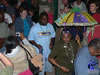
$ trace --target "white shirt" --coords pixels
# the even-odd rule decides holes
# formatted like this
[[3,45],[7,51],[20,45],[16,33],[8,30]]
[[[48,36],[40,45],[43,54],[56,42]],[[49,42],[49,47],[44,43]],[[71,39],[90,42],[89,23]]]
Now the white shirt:
[[76,7],[80,8],[80,11],[86,11],[87,13],[87,9],[86,6],[84,2],[81,2],[80,6],[79,4],[78,6],[76,1],[75,1],[72,7]]
[[4,13],[5,18],[5,22],[8,24],[12,23],[12,19],[10,15],[6,13]]

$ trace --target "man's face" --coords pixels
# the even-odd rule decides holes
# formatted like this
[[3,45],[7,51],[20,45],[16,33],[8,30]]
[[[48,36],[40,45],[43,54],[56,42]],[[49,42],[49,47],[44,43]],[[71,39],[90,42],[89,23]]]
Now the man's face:
[[47,25],[48,21],[48,20],[47,16],[42,16],[40,20],[40,23],[43,25]]
[[93,56],[95,56],[100,55],[100,48],[99,50],[95,50],[94,47],[89,47],[90,54]]
[[90,3],[90,12],[93,13],[91,12],[96,11],[97,7],[93,2],[91,5]]
[[70,39],[71,39],[71,35],[67,33],[64,33],[63,35],[63,39],[65,43],[69,43]]

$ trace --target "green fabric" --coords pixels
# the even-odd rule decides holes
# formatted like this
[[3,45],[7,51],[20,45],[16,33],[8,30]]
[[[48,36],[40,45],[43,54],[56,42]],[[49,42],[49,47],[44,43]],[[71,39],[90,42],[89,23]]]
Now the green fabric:
[[[54,0],[54,22],[58,17],[58,0]],[[56,29],[56,23],[53,24],[55,31]]]
[[80,9],[78,7],[73,7],[75,8],[71,8],[73,9],[69,11],[71,12],[80,12]]
[[9,66],[6,67],[0,71],[0,75],[13,75],[13,68]]
[[56,68],[55,72],[56,70],[56,75],[72,75],[72,72],[63,72],[60,68]]
[[[69,71],[73,71],[74,67],[73,69],[73,64],[71,62],[69,58],[70,57],[66,55],[66,52],[64,46],[64,42],[62,41],[60,41],[56,43],[54,47],[49,56],[50,58],[54,58],[58,64],[67,68],[71,70]],[[70,41],[70,42],[72,46],[74,55],[76,55],[77,49],[78,48],[77,43],[73,40]]]

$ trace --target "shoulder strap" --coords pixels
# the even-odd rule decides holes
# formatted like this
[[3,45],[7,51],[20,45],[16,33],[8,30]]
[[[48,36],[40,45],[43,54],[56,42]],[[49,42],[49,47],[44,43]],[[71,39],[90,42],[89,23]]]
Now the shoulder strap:
[[25,50],[27,58],[27,60],[28,58],[29,60],[28,55],[32,58],[32,56],[26,48],[21,45],[19,46],[21,47]]

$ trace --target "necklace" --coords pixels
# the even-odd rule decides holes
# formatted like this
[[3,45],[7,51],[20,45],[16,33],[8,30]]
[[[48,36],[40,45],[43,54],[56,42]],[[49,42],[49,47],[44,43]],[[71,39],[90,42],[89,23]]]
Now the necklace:
[[67,44],[64,43],[64,47],[66,54],[66,55],[70,61],[72,64],[74,60],[74,54],[73,50],[72,45],[71,43]]

